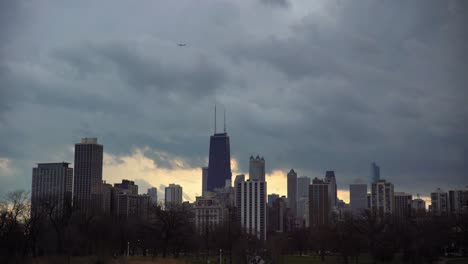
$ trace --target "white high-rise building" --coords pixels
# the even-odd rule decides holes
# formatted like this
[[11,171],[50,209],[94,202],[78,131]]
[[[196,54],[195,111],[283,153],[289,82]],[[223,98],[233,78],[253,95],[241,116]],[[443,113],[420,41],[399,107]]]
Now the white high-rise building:
[[252,156],[250,157],[249,168],[249,180],[265,181],[265,162],[264,158],[257,155],[255,158]]
[[165,188],[165,208],[168,209],[182,204],[182,187],[179,185],[174,184],[170,184],[169,186]]
[[376,213],[380,216],[383,216],[387,214],[392,214],[394,209],[394,185],[391,183],[384,180],[379,180],[379,181],[372,183],[371,192],[371,210]]
[[152,187],[147,190],[147,193],[150,198],[150,203],[156,205],[158,201],[157,192],[157,188],[153,187]]
[[64,163],[46,163],[38,164],[37,168],[33,168],[32,183],[31,199],[32,213],[34,214],[42,210],[55,210],[51,213],[56,216],[63,214],[66,209],[71,207],[72,199],[73,173],[73,169],[68,167],[69,163],[62,162]]
[[350,192],[350,208],[354,211],[352,212],[358,213],[368,208],[367,199],[367,184],[363,183],[359,183],[355,184],[350,184],[349,188]]
[[235,188],[238,219],[240,220],[241,226],[246,233],[257,236],[257,239],[266,240],[266,221],[267,203],[266,199],[267,195],[267,183],[264,181],[251,181],[253,180],[241,181],[237,179]]
[[431,193],[431,212],[435,215],[446,215],[448,212],[448,196],[447,192],[444,192],[441,188],[437,188],[434,192]]
[[309,195],[309,186],[311,182],[311,178],[306,176],[302,176],[297,178],[297,217],[302,224],[306,217],[306,207],[308,203]]

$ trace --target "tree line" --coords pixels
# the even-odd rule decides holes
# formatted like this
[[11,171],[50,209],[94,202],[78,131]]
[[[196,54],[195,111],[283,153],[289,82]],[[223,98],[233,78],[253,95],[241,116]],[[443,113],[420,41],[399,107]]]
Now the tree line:
[[[323,260],[330,255],[335,256],[341,263],[359,263],[361,256],[369,256],[375,264],[397,260],[406,263],[431,263],[437,261],[438,257],[460,249],[468,249],[468,219],[466,214],[447,217],[424,216],[409,218],[378,217],[367,210],[358,215],[354,214],[345,214],[342,220],[331,225],[312,228],[298,228],[282,233],[268,232],[266,241],[259,240],[254,236],[245,234],[235,219],[232,209],[223,224],[201,230],[196,230],[191,209],[184,207],[164,210],[158,205],[150,206],[147,220],[136,217],[125,218],[108,215],[86,215],[71,207],[50,203],[43,203],[40,211],[32,213],[28,193],[21,191],[15,191],[8,194],[0,204],[0,263],[24,263],[37,257],[46,256],[62,256],[69,261],[72,256],[112,256],[141,255],[151,257],[195,257],[201,259],[216,259],[219,254],[223,255],[224,263],[248,263],[249,259],[259,256],[268,263],[284,263],[284,255],[315,255]],[[56,213],[56,208],[61,208],[61,214]]]

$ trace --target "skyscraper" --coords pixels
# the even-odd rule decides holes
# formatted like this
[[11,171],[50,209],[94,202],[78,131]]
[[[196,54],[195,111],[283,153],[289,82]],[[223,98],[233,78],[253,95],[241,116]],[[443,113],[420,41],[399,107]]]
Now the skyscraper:
[[328,225],[329,221],[329,216],[330,210],[329,201],[330,201],[328,193],[330,189],[329,184],[319,179],[315,178],[312,183],[309,187],[309,227],[318,227]]
[[231,179],[230,151],[229,137],[226,132],[226,128],[224,124],[224,133],[217,133],[216,128],[216,107],[215,109],[215,125],[214,134],[210,138],[209,161],[208,169],[207,184],[207,191],[213,191],[217,188],[224,188],[226,181]]
[[32,180],[31,199],[32,215],[44,209],[49,210],[53,209],[52,215],[56,216],[60,216],[71,206],[72,198],[73,169],[68,167],[69,163],[63,163],[42,163],[37,165],[37,168],[33,168]]
[[166,209],[170,209],[177,206],[182,204],[182,187],[179,185],[174,184],[170,184],[169,186],[165,188],[165,207]]
[[384,216],[384,215],[393,213],[394,207],[394,188],[393,184],[384,180],[379,180],[379,181],[372,183],[371,192],[371,210],[376,213],[380,216]]
[[367,184],[362,184],[356,183],[358,184],[350,184],[349,188],[350,190],[350,207],[356,214],[365,209],[368,208],[367,199]]
[[237,212],[241,226],[246,233],[257,236],[258,239],[262,240],[266,240],[266,218],[267,206],[266,202],[267,184],[265,181],[251,181],[253,180],[242,181],[236,181],[235,192],[239,195],[236,195],[236,203],[238,207]]
[[296,206],[297,212],[297,217],[301,220],[305,220],[306,206],[308,205],[308,201],[309,197],[308,197],[310,181],[310,177],[304,176],[302,176],[297,178],[297,208]]
[[156,205],[158,200],[157,192],[157,188],[153,187],[149,188],[148,187],[147,194],[150,198],[150,203]]
[[329,185],[329,193],[328,191],[329,199],[329,204],[330,208],[334,208],[332,207],[336,206],[337,198],[337,188],[336,179],[334,171],[326,171],[325,179],[325,183],[328,183]]
[[372,162],[370,169],[370,184],[375,183],[373,182],[378,182],[380,179],[380,167],[374,162]]
[[202,195],[204,195],[207,190],[208,171],[208,167],[202,167]]
[[448,210],[450,214],[453,214],[468,213],[468,186],[463,189],[455,190],[449,190],[448,195]]
[[440,188],[438,188],[433,192],[431,194],[431,209],[433,214],[438,216],[442,215],[446,215],[448,212],[448,194]]
[[250,157],[249,168],[249,178],[250,180],[254,180],[265,181],[265,162],[264,158],[257,155],[255,158],[252,156]]
[[412,201],[412,196],[413,195],[402,192],[395,192],[394,195],[394,210],[393,214],[398,218],[402,219],[407,218],[411,215]]
[[272,207],[273,205],[273,203],[275,200],[280,198],[279,194],[269,194],[268,197],[268,203],[267,203],[269,207]]
[[288,206],[291,210],[292,213],[294,217],[297,215],[297,174],[292,168],[289,173],[287,175],[287,192]]
[[75,157],[74,170],[75,172],[73,188],[73,206],[79,209],[83,212],[88,213],[94,209],[93,197],[99,197],[102,183],[103,150],[103,145],[98,144],[97,138],[83,138],[80,143],[75,144]]

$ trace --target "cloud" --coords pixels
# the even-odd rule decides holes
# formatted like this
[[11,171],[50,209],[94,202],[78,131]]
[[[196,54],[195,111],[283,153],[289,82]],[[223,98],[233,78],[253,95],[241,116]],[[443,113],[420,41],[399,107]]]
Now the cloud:
[[281,7],[285,8],[290,6],[290,1],[286,0],[260,0],[260,2],[266,5]]
[[[213,130],[212,110],[215,103],[227,108],[227,126],[236,173],[248,172],[248,157],[255,152],[265,157],[270,191],[285,194],[285,172],[291,168],[310,177],[323,177],[326,170],[335,170],[340,191],[345,189],[356,178],[369,179],[369,164],[374,161],[381,165],[382,177],[394,183],[397,191],[426,194],[438,187],[448,189],[466,185],[468,137],[464,124],[468,123],[467,84],[468,38],[466,31],[468,5],[463,1],[395,1],[380,3],[372,1],[348,2],[331,0],[295,2],[285,1],[222,1],[198,3],[175,1],[160,3],[145,0],[138,5],[112,1],[113,13],[107,12],[109,2],[96,3],[91,9],[86,1],[70,4],[23,3],[0,10],[14,10],[15,17],[25,18],[27,23],[2,22],[0,32],[9,39],[1,44],[0,81],[0,138],[0,156],[9,159],[12,177],[0,177],[0,193],[17,188],[30,189],[31,169],[37,162],[73,161],[73,144],[86,136],[98,137],[106,152],[105,179],[113,183],[125,178],[140,179],[153,186],[180,183],[191,200],[201,192],[201,167],[207,165],[209,137]],[[266,8],[265,3],[270,6],[289,7],[280,9]]]

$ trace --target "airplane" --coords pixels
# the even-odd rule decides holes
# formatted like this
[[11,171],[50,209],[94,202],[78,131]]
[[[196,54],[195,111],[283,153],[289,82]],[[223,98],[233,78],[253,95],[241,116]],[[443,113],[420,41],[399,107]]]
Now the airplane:
[[178,46],[181,47],[186,46],[186,44],[184,43],[179,43]]

